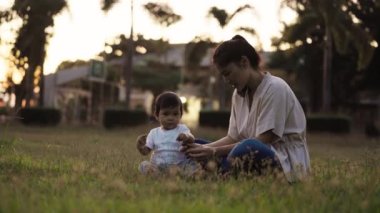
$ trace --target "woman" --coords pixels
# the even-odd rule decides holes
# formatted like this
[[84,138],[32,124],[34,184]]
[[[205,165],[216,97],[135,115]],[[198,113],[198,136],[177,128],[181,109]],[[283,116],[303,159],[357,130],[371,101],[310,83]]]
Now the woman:
[[262,173],[262,168],[281,168],[289,182],[305,179],[310,171],[310,162],[306,139],[306,122],[305,115],[299,102],[287,83],[281,79],[261,70],[259,66],[260,59],[254,48],[240,35],[236,35],[232,39],[222,43],[216,48],[213,58],[213,62],[219,72],[230,85],[235,89],[232,98],[232,106],[228,132],[226,136],[214,142],[206,144],[200,144],[194,143],[181,148],[187,155],[197,160],[209,159],[215,157],[227,157],[227,163],[222,164],[222,169],[229,171],[237,168],[249,172]]

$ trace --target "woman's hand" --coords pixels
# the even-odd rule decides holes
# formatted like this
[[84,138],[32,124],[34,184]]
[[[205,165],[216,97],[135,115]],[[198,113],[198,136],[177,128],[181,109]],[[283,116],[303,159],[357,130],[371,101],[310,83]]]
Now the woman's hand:
[[186,155],[196,160],[203,160],[208,159],[214,156],[215,154],[215,149],[217,148],[204,145],[194,143],[190,144],[186,145],[188,146],[183,146],[181,149],[181,151],[185,152]]

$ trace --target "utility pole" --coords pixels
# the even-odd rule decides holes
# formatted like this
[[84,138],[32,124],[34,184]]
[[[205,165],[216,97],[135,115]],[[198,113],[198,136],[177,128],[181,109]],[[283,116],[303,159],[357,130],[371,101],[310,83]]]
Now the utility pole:
[[126,106],[128,110],[130,106],[130,99],[132,87],[131,83],[132,83],[131,79],[132,75],[133,63],[134,45],[133,36],[133,0],[131,0],[131,8],[130,6],[131,12],[131,26],[129,39],[127,41],[127,51],[125,60],[124,71],[125,88],[126,100]]

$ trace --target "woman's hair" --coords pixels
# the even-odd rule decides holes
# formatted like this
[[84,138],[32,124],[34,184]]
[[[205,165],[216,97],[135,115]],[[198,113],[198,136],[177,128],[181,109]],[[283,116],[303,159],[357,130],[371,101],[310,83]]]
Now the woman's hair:
[[260,62],[260,58],[254,47],[249,44],[246,39],[239,35],[235,35],[232,39],[225,41],[218,46],[215,50],[213,57],[213,63],[218,65],[222,67],[227,66],[229,63],[234,62],[240,62],[242,56],[246,56],[248,59],[252,67],[256,69],[258,68]]
[[156,98],[155,105],[155,114],[157,117],[161,109],[162,108],[167,108],[180,107],[180,112],[182,117],[183,112],[183,108],[182,103],[180,99],[177,94],[173,92],[168,91],[162,93]]

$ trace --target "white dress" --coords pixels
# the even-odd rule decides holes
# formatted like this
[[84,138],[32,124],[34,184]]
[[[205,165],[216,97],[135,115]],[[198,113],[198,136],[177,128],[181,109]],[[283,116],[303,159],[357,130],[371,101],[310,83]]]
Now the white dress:
[[243,97],[239,96],[235,89],[232,99],[232,105],[228,135],[233,139],[240,141],[244,139],[255,138],[266,131],[270,130],[280,138],[270,146],[275,153],[281,164],[284,173],[288,181],[292,182],[297,180],[301,180],[307,176],[310,171],[310,162],[306,139],[306,122],[305,115],[301,106],[294,93],[285,81],[266,72],[262,81],[255,91],[253,98],[252,105],[248,108],[249,102],[248,93]]
[[157,165],[171,164],[175,165],[180,163],[186,160],[186,157],[184,153],[180,151],[181,144],[176,140],[180,133],[191,134],[189,129],[185,124],[180,124],[175,128],[170,130],[166,130],[161,127],[154,128],[148,134],[146,142],[146,146],[150,148],[153,152],[151,156],[151,162]]

